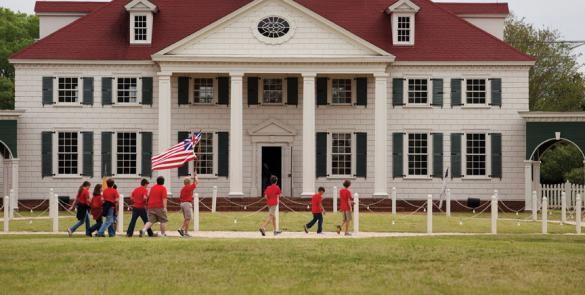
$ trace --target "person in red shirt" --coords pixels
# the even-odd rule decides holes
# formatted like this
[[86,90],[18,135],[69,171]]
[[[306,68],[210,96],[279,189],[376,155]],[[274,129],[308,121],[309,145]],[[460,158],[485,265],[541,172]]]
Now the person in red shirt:
[[190,237],[188,230],[190,222],[192,218],[193,212],[193,193],[198,183],[198,178],[196,175],[192,182],[190,178],[185,178],[183,188],[181,189],[179,201],[180,201],[180,206],[184,219],[183,223],[181,227],[178,231],[181,236]]
[[166,237],[166,223],[168,222],[167,213],[167,190],[164,185],[165,181],[164,177],[160,176],[157,179],[157,184],[152,187],[150,191],[148,202],[148,222],[144,226],[144,227],[139,233],[140,237],[143,237],[146,231],[151,228],[154,223],[160,222],[161,237]]
[[77,193],[76,198],[68,210],[72,211],[74,207],[77,207],[77,212],[76,216],[78,220],[72,227],[68,228],[68,233],[69,237],[83,224],[85,223],[86,231],[86,236],[91,236],[89,231],[90,227],[89,213],[90,203],[90,196],[89,189],[91,185],[89,181],[84,181],[79,188]]
[[265,229],[267,225],[271,222],[273,226],[274,235],[280,234],[281,232],[277,230],[276,225],[276,219],[275,215],[276,211],[276,208],[279,203],[279,198],[281,194],[280,187],[277,185],[278,179],[276,176],[272,175],[270,178],[271,185],[267,187],[264,193],[269,210],[269,214],[267,218],[261,226],[259,230],[263,237],[265,234]]
[[99,229],[103,223],[102,212],[103,201],[102,196],[102,184],[98,184],[94,187],[93,196],[91,202],[91,207],[90,212],[93,218],[97,222],[92,226],[90,228],[90,236],[95,231],[99,230]]
[[344,230],[346,236],[350,236],[349,229],[349,225],[351,221],[352,217],[352,208],[351,204],[352,200],[352,195],[349,189],[350,185],[351,187],[351,183],[349,180],[345,180],[343,183],[344,188],[340,190],[340,210],[343,217],[343,221],[342,225],[337,225],[337,234],[340,234],[341,231]]
[[[147,218],[146,203],[148,196],[148,191],[147,189],[150,182],[146,179],[142,179],[139,187],[135,188],[131,194],[131,198],[133,203],[132,210],[132,214],[130,222],[127,231],[127,237],[132,237],[133,235],[137,219],[140,217],[145,225],[147,222]],[[152,237],[153,233],[152,230],[148,228],[148,235]]]
[[115,213],[116,203],[120,197],[118,192],[115,188],[115,183],[113,179],[109,179],[106,181],[107,187],[103,192],[103,199],[102,214],[106,217],[106,221],[102,225],[98,231],[97,236],[100,237],[104,237],[105,232],[106,228],[110,237],[115,237],[115,230],[113,226],[115,222]]
[[312,196],[312,201],[311,210],[313,215],[313,219],[309,223],[304,226],[304,231],[308,234],[311,227],[316,223],[318,223],[317,235],[322,233],[322,228],[324,209],[322,203],[322,197],[325,191],[324,187],[319,187],[317,193]]

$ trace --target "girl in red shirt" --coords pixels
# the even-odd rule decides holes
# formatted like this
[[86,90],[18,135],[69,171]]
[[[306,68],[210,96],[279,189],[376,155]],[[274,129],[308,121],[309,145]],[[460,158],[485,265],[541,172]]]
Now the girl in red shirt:
[[96,222],[90,229],[90,235],[99,229],[103,223],[102,218],[102,211],[103,201],[101,193],[102,193],[102,186],[101,184],[97,184],[94,188],[93,195],[91,202],[91,208],[90,212],[93,218]]
[[86,235],[91,236],[89,231],[90,227],[89,214],[88,212],[90,208],[90,198],[89,189],[91,185],[89,181],[84,181],[82,185],[79,187],[76,198],[72,205],[70,206],[69,210],[73,210],[74,207],[77,206],[77,216],[78,222],[68,229],[68,233],[69,237],[84,223],[86,228]]

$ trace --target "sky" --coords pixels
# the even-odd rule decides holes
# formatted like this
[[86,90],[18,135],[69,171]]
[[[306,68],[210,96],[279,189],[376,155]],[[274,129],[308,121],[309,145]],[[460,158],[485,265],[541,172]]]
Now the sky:
[[[557,30],[562,34],[564,40],[572,40],[585,41],[585,4],[585,0],[506,0],[508,1],[496,0],[487,1],[481,0],[474,0],[470,1],[464,0],[435,0],[435,2],[508,2],[511,11],[517,16],[525,18],[528,22],[540,27],[545,27]],[[35,0],[0,0],[0,7],[6,7],[15,10],[32,14],[34,6]],[[583,55],[580,59],[580,64],[585,64],[585,44],[574,51]],[[581,70],[585,72],[585,66],[581,66]]]

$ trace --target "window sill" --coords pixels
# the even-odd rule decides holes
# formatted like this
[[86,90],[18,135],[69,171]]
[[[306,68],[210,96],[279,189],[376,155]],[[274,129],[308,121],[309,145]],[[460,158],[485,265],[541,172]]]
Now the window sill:
[[413,175],[409,176],[404,176],[403,179],[406,180],[423,180],[427,181],[428,180],[432,180],[432,177],[426,175],[422,176],[416,176]]
[[57,103],[53,104],[53,107],[60,108],[82,108],[83,106],[82,104],[78,103]]
[[354,180],[357,178],[354,176],[348,176],[350,175],[345,176],[341,175],[334,175],[332,176],[327,176],[326,179],[329,180]]
[[216,102],[204,103],[198,102],[200,103],[191,103],[190,105],[194,107],[207,106],[215,106],[217,105]]
[[118,179],[138,179],[147,178],[149,177],[145,177],[137,175],[118,175],[110,177],[115,180]]
[[[205,175],[199,174],[197,175],[198,179],[217,179],[220,177],[213,175]],[[187,178],[191,178],[191,180],[194,176],[191,174],[187,175],[189,176],[182,176],[178,178],[182,179]]]
[[81,179],[84,177],[80,175],[55,175],[51,178],[56,179]]
[[432,106],[428,104],[407,104],[403,106],[403,109],[433,109],[433,106]]
[[336,107],[352,107],[355,105],[351,103],[332,103],[328,105],[331,105],[329,106]]
[[472,181],[491,181],[491,178],[487,176],[465,176],[461,178],[463,181],[467,180]]
[[286,105],[283,103],[262,103],[260,104],[259,105],[259,106],[264,107],[282,107]]
[[476,105],[471,104],[467,104],[460,107],[463,109],[490,109],[491,107],[492,106],[480,104]]
[[112,107],[117,108],[142,108],[143,106],[142,104],[136,103],[116,103],[112,104]]

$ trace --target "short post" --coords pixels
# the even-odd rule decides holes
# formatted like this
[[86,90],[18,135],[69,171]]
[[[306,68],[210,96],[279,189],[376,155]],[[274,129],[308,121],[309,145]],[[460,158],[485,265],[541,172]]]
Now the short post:
[[50,215],[52,218],[52,231],[56,233],[57,232],[59,231],[59,219],[58,221],[59,215],[59,207],[57,195],[55,194],[53,189],[51,188],[49,193],[49,197]]
[[391,199],[392,197],[392,216],[395,217],[396,217],[397,213],[396,202],[397,196],[397,192],[396,187],[393,187],[392,190]]
[[10,221],[8,217],[10,208],[9,207],[9,203],[10,201],[9,196],[5,196],[3,199],[4,212],[3,225],[3,229],[4,233],[8,233],[9,231],[9,223]]
[[359,195],[360,194],[356,193],[354,195],[354,208],[353,212],[354,222],[353,227],[354,225],[354,233],[359,233]]
[[561,194],[561,224],[566,224],[566,217],[567,205],[566,192],[563,191]]
[[338,195],[339,192],[337,186],[335,186],[334,185],[332,194],[333,202],[333,207],[332,209],[333,213],[336,213],[338,208],[337,209]]
[[17,207],[16,197],[14,189],[10,189],[9,194],[10,199],[9,208],[10,209],[9,213],[10,219],[14,219],[14,214]]
[[538,212],[537,192],[533,191],[532,194],[532,221],[536,221],[537,220]]
[[199,232],[200,228],[199,229],[200,224],[199,221],[200,217],[199,198],[199,194],[197,193],[194,194],[193,204],[193,208],[194,212],[193,217],[193,231],[195,232]]
[[493,194],[491,198],[491,234],[497,234],[497,228],[498,210],[498,200],[497,195]]
[[280,230],[280,228],[279,207],[279,202],[276,206],[275,213],[275,227],[277,227],[273,230],[278,231]]
[[432,234],[433,231],[432,224],[433,204],[432,196],[430,193],[427,197],[427,234]]
[[217,204],[217,200],[218,190],[217,186],[213,186],[212,197],[212,213],[214,213],[216,212]]
[[581,195],[579,194],[577,194],[576,198],[575,213],[576,223],[575,221],[576,227],[576,232],[577,234],[581,234],[581,212],[582,208]]
[[451,217],[451,191],[452,190],[448,189],[446,191],[446,215],[447,217]]
[[117,224],[117,232],[120,234],[124,233],[124,195],[122,194],[120,194],[118,200],[118,205]]
[[545,195],[542,200],[542,234],[547,234],[548,230],[548,199]]

